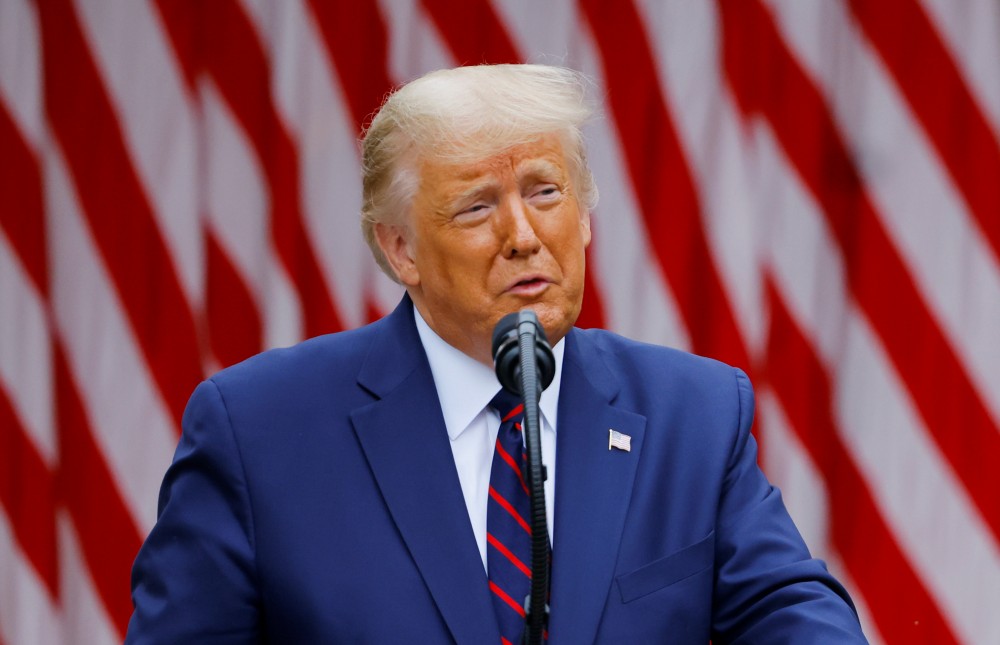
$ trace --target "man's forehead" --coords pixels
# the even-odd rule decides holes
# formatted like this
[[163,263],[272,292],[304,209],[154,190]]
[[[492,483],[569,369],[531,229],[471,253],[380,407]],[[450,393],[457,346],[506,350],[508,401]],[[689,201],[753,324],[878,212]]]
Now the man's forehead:
[[460,182],[473,182],[481,178],[511,169],[518,178],[531,175],[563,175],[565,167],[565,160],[561,143],[557,137],[549,136],[541,139],[516,145],[502,151],[480,157],[463,161],[443,161],[427,158],[421,165],[422,173],[426,179],[447,178]]

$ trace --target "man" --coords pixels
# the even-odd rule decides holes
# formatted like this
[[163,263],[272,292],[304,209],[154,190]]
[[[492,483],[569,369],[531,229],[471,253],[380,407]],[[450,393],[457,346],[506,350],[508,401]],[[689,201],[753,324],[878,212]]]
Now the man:
[[[583,298],[585,250],[591,240],[589,213],[596,199],[579,128],[588,116],[581,77],[567,70],[540,66],[480,66],[432,73],[401,88],[387,100],[364,136],[364,234],[380,266],[407,290],[396,311],[374,325],[266,353],[214,376],[196,389],[185,414],[183,436],[161,492],[159,520],[135,562],[129,642],[476,643],[518,642],[509,630],[521,595],[505,591],[493,574],[498,557],[519,561],[495,536],[492,466],[502,419],[490,402],[500,388],[492,371],[491,332],[502,315],[527,307],[535,311],[554,347],[557,376],[540,401],[552,556],[550,643],[865,643],[849,597],[820,562],[811,559],[779,498],[756,465],[756,445],[749,433],[754,407],[751,386],[741,371],[678,351],[635,343],[607,332],[573,329]],[[628,451],[608,445],[611,429],[629,438]]]

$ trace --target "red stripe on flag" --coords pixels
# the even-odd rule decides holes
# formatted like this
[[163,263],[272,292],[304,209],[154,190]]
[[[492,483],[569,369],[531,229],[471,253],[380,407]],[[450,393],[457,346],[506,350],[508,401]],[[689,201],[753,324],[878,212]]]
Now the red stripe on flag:
[[[141,538],[122,500],[101,452],[93,440],[81,399],[73,382],[61,343],[56,340],[53,359],[56,416],[60,461],[57,471],[52,473],[27,438],[0,387],[0,453],[13,459],[0,478],[0,500],[9,511],[15,536],[22,544],[22,549],[54,598],[58,598],[58,541],[55,523],[56,505],[67,507],[76,527],[80,544],[102,601],[122,637],[131,613],[131,604],[126,584]],[[23,263],[31,248],[18,243],[14,248]],[[45,251],[44,232],[42,227],[40,245],[43,260]],[[14,485],[16,490],[8,490],[7,483]],[[26,503],[25,493],[30,497],[30,503]],[[38,217],[43,217],[39,204]]]
[[648,39],[632,2],[609,3],[596,0],[583,0],[581,4],[599,48],[609,103],[626,157],[629,174],[652,249],[677,302],[691,338],[693,351],[720,359],[750,372],[750,361],[709,247],[702,220],[697,193],[661,89]]
[[16,542],[45,586],[52,599],[59,598],[59,574],[55,520],[56,492],[54,480],[44,460],[32,443],[6,395],[4,388],[0,386],[0,503],[6,510]]
[[[384,20],[375,2],[328,2],[324,0],[310,0],[309,5],[320,31],[324,45],[338,77],[344,99],[349,107],[357,133],[360,134],[394,84],[390,79],[388,59],[388,36]],[[385,315],[377,305],[371,281],[366,281],[364,298],[366,322],[372,322]]]
[[918,291],[880,221],[821,96],[784,45],[771,17],[756,0],[721,0],[726,74],[740,107],[749,118],[764,115],[802,181],[817,200],[844,258],[849,287],[873,326],[938,447],[950,463],[995,536],[1000,536],[1000,470],[993,466],[1000,461],[1000,433]]
[[517,511],[500,493],[496,491],[494,487],[490,486],[489,489],[489,494],[501,507],[505,509],[522,528],[530,534],[531,533],[531,529],[527,522],[520,515]]
[[263,337],[262,324],[254,299],[246,285],[213,233],[207,232],[205,237],[207,271],[206,310],[208,333],[213,352],[222,367],[229,366],[260,352],[263,347]]
[[462,65],[517,63],[522,60],[503,23],[497,16],[490,3],[483,0],[467,0],[463,2],[451,2],[447,0],[420,0],[423,5],[443,36],[455,60]]
[[98,594],[120,637],[124,636],[132,610],[128,583],[132,563],[141,545],[142,537],[126,507],[99,447],[95,442],[89,421],[61,345],[57,342],[55,350],[55,377],[57,404],[57,419],[60,453],[63,457],[58,474],[57,484],[60,497],[64,502],[75,526],[79,543]]
[[[212,352],[221,366],[232,365],[260,351],[264,345],[261,315],[251,291],[212,230],[206,226],[204,234],[206,272],[205,319],[207,333]],[[192,1],[176,2],[156,1],[156,6],[162,23],[176,54],[175,59],[181,67],[190,97],[198,97],[197,79],[205,70],[204,51],[201,43],[210,27],[200,14],[198,5]]]
[[381,309],[375,301],[373,294],[370,291],[365,294],[365,322],[368,323],[374,322],[382,318],[387,312],[382,311]]
[[[294,284],[304,312],[305,336],[312,336],[338,331],[343,327],[307,232],[300,202],[300,172],[297,151],[277,112],[270,90],[270,66],[252,25],[242,9],[232,0],[194,4],[178,3],[158,0],[157,5],[173,47],[187,76],[205,71],[211,76],[230,109],[248,137],[269,186],[271,232],[278,257]],[[194,21],[199,29],[192,29],[187,21]]]
[[45,237],[45,223],[43,207],[42,183],[37,160],[20,134],[4,103],[0,100],[0,204],[0,226],[17,252],[36,289],[44,296],[48,293],[48,268]]
[[[53,600],[59,597],[59,563],[55,511],[58,501],[55,480],[48,465],[33,443],[7,395],[5,389],[0,384],[0,504],[6,509],[15,539],[32,567],[38,575]],[[49,289],[47,250],[41,176],[37,160],[18,131],[4,104],[0,100],[0,200],[6,206],[0,209],[0,224],[34,289],[45,298]]]
[[489,584],[491,591],[499,597],[522,617],[526,616],[524,608],[515,601],[502,589],[491,580]]
[[64,152],[85,217],[115,286],[128,320],[160,391],[178,425],[189,394],[202,378],[198,339],[193,315],[172,266],[172,261],[157,228],[154,215],[129,158],[122,133],[83,35],[72,3],[67,0],[48,0],[37,3],[44,49],[44,100],[49,122]]
[[489,544],[493,546],[530,579],[532,577],[532,573],[530,569],[514,554],[501,542],[491,534],[487,532],[487,539]]
[[595,274],[593,244],[598,243],[593,241],[591,247],[587,249],[586,258],[586,266],[584,296],[580,313],[575,323],[578,328],[605,328],[607,323],[605,313],[603,298],[594,278]]
[[831,540],[870,608],[881,633],[907,642],[942,643],[957,642],[937,607],[907,561],[875,503],[874,497],[843,442],[835,426],[832,393],[829,378],[799,327],[793,320],[774,284],[769,281],[767,293],[771,314],[767,345],[767,377],[779,398],[794,432],[808,452],[823,478],[828,492]]
[[309,5],[320,29],[325,46],[334,66],[356,127],[359,133],[368,118],[372,116],[380,106],[384,97],[392,88],[388,64],[388,38],[384,21],[375,2],[328,2],[324,0],[310,0]]
[[233,0],[219,0],[201,5],[204,24],[213,26],[203,42],[207,68],[235,116],[249,137],[270,189],[271,211],[271,231],[278,254],[299,295],[305,316],[305,335],[309,337],[337,331],[343,328],[308,234],[301,207],[299,158],[295,146],[278,113],[271,94],[270,67],[250,21],[241,8]]
[[200,13],[200,6],[196,0],[154,0],[153,4],[156,8],[161,21],[163,30],[168,37],[175,53],[174,59],[180,67],[189,93],[193,97],[198,95],[198,80],[204,69],[202,40],[209,37],[204,32],[212,30],[213,26],[205,21]]
[[877,2],[850,0],[850,7],[869,40],[876,48],[941,158],[948,173],[959,190],[998,260],[1000,260],[1000,144],[933,25],[919,4],[913,0],[881,0]]

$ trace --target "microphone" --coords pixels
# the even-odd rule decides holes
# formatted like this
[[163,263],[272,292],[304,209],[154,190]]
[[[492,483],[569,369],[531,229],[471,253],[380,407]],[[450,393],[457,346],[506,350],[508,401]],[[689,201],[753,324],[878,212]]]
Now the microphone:
[[544,481],[548,478],[542,460],[538,401],[542,391],[552,383],[555,371],[555,360],[544,331],[533,311],[528,308],[504,316],[495,327],[492,340],[492,349],[497,377],[504,389],[520,396],[524,404],[524,432],[527,461],[525,475],[530,492],[531,522],[531,566],[532,574],[530,594],[525,600],[526,628],[521,636],[524,645],[541,645],[548,620],[549,556],[550,544],[546,514]]
[[504,389],[523,397],[521,375],[523,367],[520,360],[520,338],[525,337],[527,343],[534,346],[535,361],[539,383],[538,394],[549,386],[554,378],[555,368],[555,361],[544,330],[533,310],[525,309],[505,315],[495,326],[492,339],[492,352],[497,377]]

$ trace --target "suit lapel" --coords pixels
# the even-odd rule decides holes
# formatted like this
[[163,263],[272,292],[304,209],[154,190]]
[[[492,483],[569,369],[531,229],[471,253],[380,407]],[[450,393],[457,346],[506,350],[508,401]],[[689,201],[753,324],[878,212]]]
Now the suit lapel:
[[354,428],[388,508],[430,592],[455,640],[460,643],[499,642],[499,634],[485,573],[470,523],[431,372],[414,324],[411,303],[406,299],[386,320],[359,375],[359,383],[378,397],[377,401],[354,411],[351,416]]
[[[553,643],[593,643],[613,580],[614,570],[636,470],[643,444],[645,417],[615,407],[611,404],[618,392],[618,384],[601,357],[600,352],[584,335],[575,330],[568,335],[562,375],[557,434],[557,476],[553,554],[550,631]],[[609,428],[631,436],[631,451],[608,450]]]

